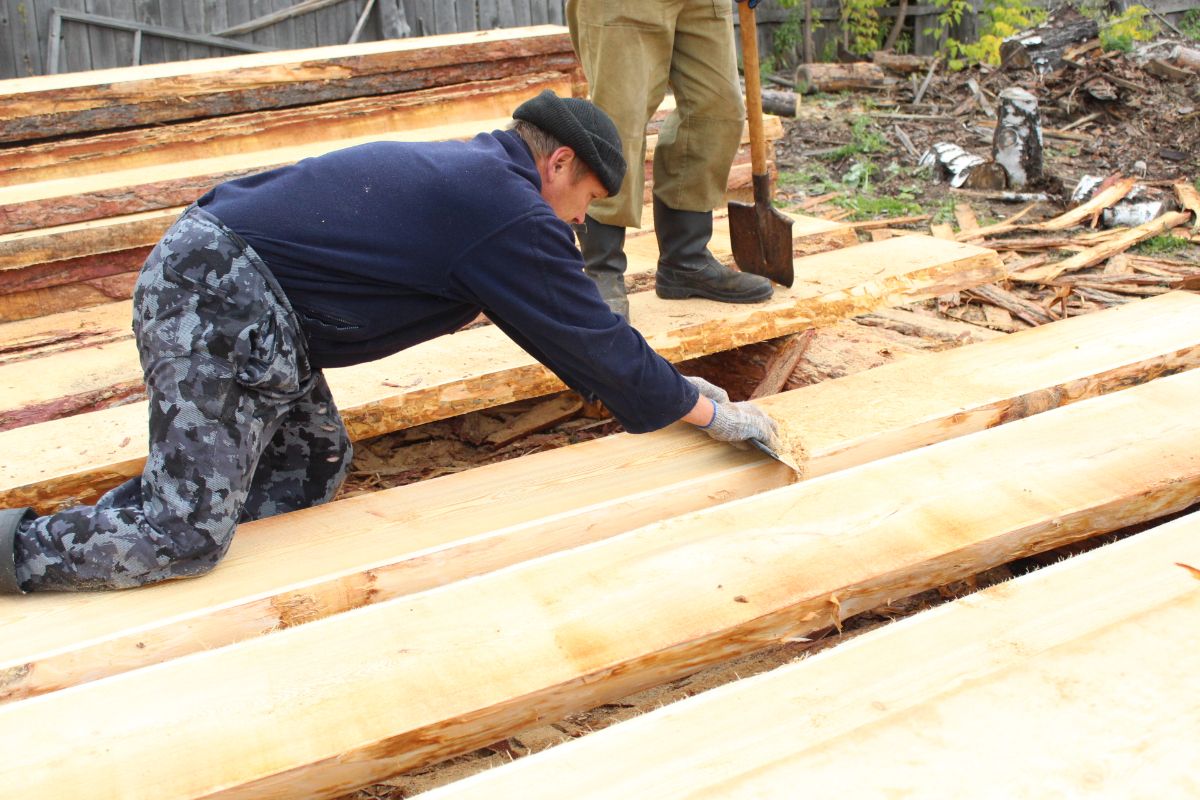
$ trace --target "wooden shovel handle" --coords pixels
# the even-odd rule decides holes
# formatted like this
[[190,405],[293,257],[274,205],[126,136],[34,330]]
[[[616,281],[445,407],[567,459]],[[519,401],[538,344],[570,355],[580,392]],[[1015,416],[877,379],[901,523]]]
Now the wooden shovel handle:
[[757,176],[765,175],[767,171],[765,141],[763,125],[762,102],[755,10],[749,7],[749,2],[739,2],[738,4],[745,82],[745,99],[750,136],[753,174]]

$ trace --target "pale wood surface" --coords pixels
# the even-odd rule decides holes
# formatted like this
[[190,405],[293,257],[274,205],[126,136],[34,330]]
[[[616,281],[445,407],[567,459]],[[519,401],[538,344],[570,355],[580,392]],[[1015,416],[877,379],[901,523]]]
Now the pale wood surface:
[[[880,307],[923,299],[1000,278],[1004,268],[994,252],[969,245],[915,236],[809,256],[796,262],[796,283],[791,289],[777,288],[773,299],[757,304],[736,306],[703,300],[666,301],[646,292],[631,295],[631,313],[650,345],[671,362],[679,361],[839,321]],[[381,360],[327,373],[352,437],[358,439],[475,410],[561,390],[564,384],[491,325],[432,340]],[[0,432],[0,450],[32,454],[27,458],[0,464],[0,495],[8,505],[49,505],[88,499],[127,476],[139,474],[146,453],[144,404],[134,404]]]
[[[131,303],[115,303],[75,319],[69,313],[47,317],[42,325],[33,319],[0,325],[0,430],[93,409],[106,398],[125,398],[140,395],[143,379],[131,331]],[[843,225],[812,217],[797,217],[793,228],[795,251],[803,256],[858,243],[853,233]],[[658,256],[658,244],[652,232],[643,232],[629,238],[629,276],[653,273]],[[713,255],[726,264],[734,261],[728,243],[728,219],[718,218],[714,223]],[[9,359],[3,353],[14,347],[22,357]],[[36,353],[45,358],[30,359],[37,342],[45,343]],[[85,342],[101,345],[81,349]],[[175,217],[162,221],[165,228]],[[414,366],[416,374],[425,370]]]
[[369,42],[350,45],[275,52],[0,81],[0,138],[8,141],[134,126],[390,92],[546,70],[574,71],[579,68],[565,27],[534,26],[520,29]]
[[672,519],[570,551],[232,645],[0,707],[0,728],[15,745],[0,749],[0,784],[13,796],[166,797],[334,796],[387,775],[477,748],[523,726],[601,704],[780,640],[814,630],[885,601],[965,577],[1019,556],[1157,517],[1191,505],[1200,487],[1200,418],[1186,413],[1200,388],[1200,372],[1190,371],[959,439]]
[[1200,751],[1200,696],[1195,686],[1200,657],[1194,634],[1200,613],[1200,583],[1177,563],[1200,565],[1200,515],[1194,514],[864,635],[811,658],[701,695],[421,796],[433,800],[481,798],[676,798],[791,797],[800,785],[813,796],[970,796],[988,798],[1193,798],[1200,794],[1194,755]]
[[[312,154],[343,148],[351,141],[422,141],[424,136],[409,137],[402,132],[445,126],[450,121],[465,126],[475,124],[455,138],[466,138],[483,130],[478,121],[497,120],[501,129],[510,123],[513,108],[546,88],[570,97],[571,79],[561,74],[550,73],[489,82],[472,82],[429,90],[203,119],[169,126],[152,136],[138,129],[0,151],[0,183],[11,189],[23,184],[44,195],[37,183],[53,181],[52,187],[110,185],[112,180],[88,181],[87,176],[104,177],[106,173],[158,167],[165,172],[152,180],[197,173],[182,172],[182,164],[208,165],[215,177],[250,161],[249,154],[265,151],[269,160],[273,151],[299,147]],[[263,160],[263,168],[284,162]]]
[[[0,700],[31,696],[205,648],[226,644],[612,536],[638,526],[792,483],[795,476],[754,452],[737,451],[682,425],[644,436],[620,435],[242,526],[219,570],[200,581],[184,581],[133,592],[33,596],[0,600],[0,677]],[[786,430],[801,431],[808,449],[807,473],[815,476],[948,439],[1193,366],[1200,357],[1200,296],[1179,292],[1016,334],[997,342],[937,353],[763,399],[761,403]]]

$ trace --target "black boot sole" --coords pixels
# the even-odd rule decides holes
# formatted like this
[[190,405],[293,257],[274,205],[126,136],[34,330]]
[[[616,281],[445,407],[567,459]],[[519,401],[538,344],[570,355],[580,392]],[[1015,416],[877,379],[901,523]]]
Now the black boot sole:
[[773,289],[769,284],[765,287],[765,291],[759,290],[749,293],[734,294],[730,293],[724,293],[704,287],[688,286],[663,286],[660,280],[656,280],[655,292],[660,299],[677,299],[700,298],[713,300],[719,302],[739,304],[748,304],[761,302],[771,298],[773,294]]

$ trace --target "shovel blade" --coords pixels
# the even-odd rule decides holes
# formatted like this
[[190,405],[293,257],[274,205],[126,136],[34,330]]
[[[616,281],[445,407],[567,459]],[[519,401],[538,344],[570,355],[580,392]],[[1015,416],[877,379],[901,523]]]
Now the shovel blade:
[[794,281],[792,219],[764,203],[748,204],[730,201],[728,208],[732,251],[736,264],[742,271],[763,276],[790,289]]

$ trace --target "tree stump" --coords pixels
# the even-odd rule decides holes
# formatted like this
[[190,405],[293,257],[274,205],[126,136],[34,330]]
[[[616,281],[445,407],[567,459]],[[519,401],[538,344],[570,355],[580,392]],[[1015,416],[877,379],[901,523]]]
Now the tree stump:
[[1043,140],[1037,99],[1027,91],[1018,87],[1009,87],[999,94],[999,120],[994,136],[992,150],[992,160],[1003,167],[1009,178],[1009,188],[1017,189],[1040,182],[1043,176],[1042,157]]

